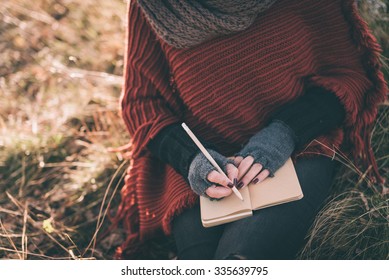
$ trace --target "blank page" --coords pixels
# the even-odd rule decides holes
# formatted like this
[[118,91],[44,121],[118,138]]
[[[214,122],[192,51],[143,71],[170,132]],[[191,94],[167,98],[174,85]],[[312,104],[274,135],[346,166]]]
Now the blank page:
[[253,210],[271,206],[303,198],[302,190],[291,158],[289,158],[283,166],[275,172],[274,177],[268,177],[263,181],[256,184],[250,184],[245,188],[249,189],[252,207]]
[[245,212],[252,212],[251,208],[251,204],[249,195],[249,191],[246,187],[240,191],[244,200],[242,201],[233,193],[229,196],[222,199],[218,201],[216,200],[212,201],[205,197],[200,196],[200,204],[201,214],[202,220],[207,221],[218,218],[222,218],[230,215]]

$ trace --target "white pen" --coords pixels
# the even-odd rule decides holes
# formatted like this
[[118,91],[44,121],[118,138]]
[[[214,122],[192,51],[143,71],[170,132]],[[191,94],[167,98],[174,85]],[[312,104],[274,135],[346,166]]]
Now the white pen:
[[[182,123],[182,126],[184,129],[195,143],[210,162],[218,171],[219,172],[228,178],[228,177],[216,162],[205,148],[198,139],[189,128],[185,123]],[[243,201],[243,198],[241,194],[234,185],[231,189],[235,194],[237,197]]]

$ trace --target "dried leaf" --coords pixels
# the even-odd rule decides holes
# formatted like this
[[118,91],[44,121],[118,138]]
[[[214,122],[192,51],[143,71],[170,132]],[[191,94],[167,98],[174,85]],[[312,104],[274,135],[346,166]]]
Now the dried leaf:
[[52,224],[52,219],[50,218],[45,220],[44,219],[42,226],[44,230],[48,233],[50,233],[54,232],[55,229],[54,228]]

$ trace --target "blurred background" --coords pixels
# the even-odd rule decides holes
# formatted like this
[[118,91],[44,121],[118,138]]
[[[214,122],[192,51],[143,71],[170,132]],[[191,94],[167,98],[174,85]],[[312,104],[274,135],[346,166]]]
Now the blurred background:
[[[1,0],[0,5],[0,259],[112,259],[116,247],[123,241],[124,233],[119,229],[103,234],[109,225],[109,216],[113,214],[120,198],[119,192],[128,160],[119,153],[109,152],[107,148],[125,145],[129,138],[119,114],[119,99],[121,90],[127,4],[125,0]],[[333,195],[317,219],[305,246],[300,255],[300,259],[389,259],[389,195],[368,187],[363,178],[364,170],[357,170],[346,161],[334,185]],[[358,2],[361,13],[384,49],[383,64],[389,56],[389,1],[365,0]],[[389,133],[389,104],[381,104],[374,131],[372,142],[381,172],[389,180]],[[137,259],[173,259],[175,255],[174,242],[168,237],[160,236],[145,244],[140,250]],[[388,79],[387,68],[385,74]]]

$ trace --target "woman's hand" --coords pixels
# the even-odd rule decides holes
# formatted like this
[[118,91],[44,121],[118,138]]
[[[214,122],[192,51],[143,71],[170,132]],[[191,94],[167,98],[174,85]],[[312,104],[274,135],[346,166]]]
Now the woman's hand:
[[232,191],[230,187],[228,187],[228,184],[232,183],[233,184],[237,182],[238,174],[238,169],[234,164],[230,163],[229,162],[226,166],[226,173],[228,177],[228,178],[221,174],[215,170],[212,171],[208,174],[207,179],[211,182],[218,184],[220,186],[218,186],[214,184],[210,186],[212,187],[207,188],[205,193],[210,197],[213,198],[220,198],[228,196],[232,194]]
[[208,151],[228,177],[218,172],[203,154],[204,153],[198,153],[193,160],[190,165],[188,177],[189,182],[192,189],[196,194],[206,196],[213,198],[220,198],[231,195],[232,191],[231,189],[234,185],[234,181],[237,182],[238,170],[234,165],[232,160],[228,159],[214,150],[208,150]]
[[245,186],[251,182],[256,183],[263,180],[268,176],[273,177],[275,172],[282,166],[291,155],[295,147],[296,137],[293,130],[282,121],[274,120],[267,126],[251,137],[248,142],[241,151],[235,154],[235,159],[234,161],[239,170],[239,177],[240,181],[237,185],[237,189]]
[[258,163],[254,163],[254,159],[251,155],[244,158],[241,156],[237,156],[235,157],[230,157],[234,162],[238,169],[238,182],[236,187],[239,189],[247,185],[251,182],[255,184],[262,181],[268,177],[270,173],[268,169],[263,168],[262,164]]

